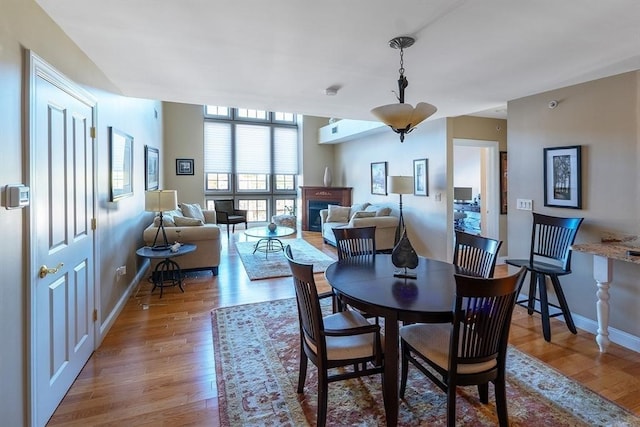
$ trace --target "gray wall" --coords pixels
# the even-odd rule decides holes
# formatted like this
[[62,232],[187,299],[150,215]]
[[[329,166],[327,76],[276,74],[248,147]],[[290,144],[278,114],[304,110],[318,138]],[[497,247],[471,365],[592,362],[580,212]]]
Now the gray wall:
[[[127,290],[132,288],[140,266],[134,252],[141,243],[141,231],[150,219],[150,214],[144,212],[144,144],[162,147],[162,109],[158,102],[125,98],[115,94],[116,90],[103,74],[31,0],[0,0],[0,113],[0,127],[1,131],[0,156],[4,160],[0,173],[0,187],[2,191],[2,206],[0,210],[0,223],[5,244],[0,247],[0,258],[3,264],[0,292],[0,341],[4,347],[0,355],[0,381],[5,392],[0,402],[1,425],[18,426],[27,425],[29,355],[27,351],[28,336],[26,313],[26,290],[30,284],[25,279],[31,276],[26,270],[28,258],[28,209],[8,210],[4,208],[4,185],[26,182],[29,174],[27,167],[28,161],[24,156],[23,127],[28,119],[23,114],[23,49],[30,49],[71,79],[80,84],[98,99],[96,151],[96,179],[98,203],[96,240],[98,244],[96,265],[99,281],[97,290],[100,331],[105,331],[115,316]],[[113,126],[134,136],[134,196],[116,204],[108,202],[108,126]],[[116,282],[115,267],[127,264],[128,275]]]
[[[513,203],[516,198],[532,199],[534,211],[557,216],[577,216],[585,218],[577,237],[577,242],[597,242],[604,231],[632,234],[639,233],[639,187],[638,88],[639,72],[633,72],[511,101],[508,106],[509,172],[509,195],[510,205],[508,228],[510,258],[528,255],[532,219],[530,212],[514,210]],[[543,147],[582,145],[582,174],[583,208],[579,210],[545,207],[543,189]],[[610,326],[636,337],[640,336],[640,279],[638,266],[616,261],[614,265],[614,277],[610,290],[611,300]],[[593,262],[590,255],[573,252],[572,274],[561,279],[572,312],[591,320],[596,320],[596,288],[592,273]],[[554,109],[548,109],[548,102],[557,99],[560,104]]]

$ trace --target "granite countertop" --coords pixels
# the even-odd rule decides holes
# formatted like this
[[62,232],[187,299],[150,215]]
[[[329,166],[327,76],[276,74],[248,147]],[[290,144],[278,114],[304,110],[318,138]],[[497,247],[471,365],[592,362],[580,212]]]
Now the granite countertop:
[[629,250],[635,250],[640,252],[640,236],[623,236],[608,234],[604,234],[601,239],[601,242],[583,243],[571,245],[571,249],[578,252],[588,253],[609,258],[633,263],[640,264],[640,256],[631,255],[627,254]]

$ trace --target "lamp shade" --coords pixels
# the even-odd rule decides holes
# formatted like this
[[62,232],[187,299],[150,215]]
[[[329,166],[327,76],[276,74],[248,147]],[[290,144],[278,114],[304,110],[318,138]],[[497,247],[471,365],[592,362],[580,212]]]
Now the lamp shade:
[[173,210],[177,209],[177,190],[155,190],[145,192],[145,210],[147,211],[160,212]]
[[370,111],[374,116],[387,125],[393,128],[395,131],[404,130],[408,132],[420,123],[432,115],[437,111],[436,107],[427,103],[419,102],[414,109],[410,104],[402,103],[390,104],[374,108]]
[[413,184],[413,178],[409,176],[389,176],[387,179],[388,192],[392,194],[412,194],[414,189]]

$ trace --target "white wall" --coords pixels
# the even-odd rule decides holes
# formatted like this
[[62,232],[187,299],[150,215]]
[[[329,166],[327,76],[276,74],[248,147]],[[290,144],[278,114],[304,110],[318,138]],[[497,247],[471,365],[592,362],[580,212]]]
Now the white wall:
[[[518,198],[533,199],[533,210],[550,215],[569,217],[576,216],[585,218],[577,237],[577,242],[598,242],[603,231],[638,234],[640,222],[639,202],[640,198],[638,118],[638,72],[633,72],[511,101],[508,106],[509,116],[509,219],[508,224],[509,258],[526,257],[530,248],[531,212],[515,210],[514,201]],[[583,206],[581,210],[545,207],[543,195],[543,147],[582,145],[582,176]],[[640,270],[638,266],[616,261],[614,265],[615,275],[610,291],[611,314],[610,323],[612,327],[638,337],[640,333]],[[593,322],[596,318],[596,287],[592,275],[593,262],[590,255],[573,252],[572,274],[561,279],[571,311]],[[557,99],[560,104],[554,109],[548,109],[548,102]]]
[[447,182],[446,173],[447,165],[446,134],[447,119],[425,122],[405,137],[405,141],[401,143],[398,135],[390,130],[336,145],[336,161],[334,175],[341,175],[343,185],[353,187],[353,201],[357,203],[364,202],[388,204],[394,208],[396,215],[398,210],[399,196],[394,194],[385,195],[371,195],[370,182],[370,166],[372,162],[388,161],[388,175],[402,175],[413,176],[413,160],[428,158],[428,184],[429,196],[403,195],[403,213],[409,238],[419,255],[442,259],[447,259]]

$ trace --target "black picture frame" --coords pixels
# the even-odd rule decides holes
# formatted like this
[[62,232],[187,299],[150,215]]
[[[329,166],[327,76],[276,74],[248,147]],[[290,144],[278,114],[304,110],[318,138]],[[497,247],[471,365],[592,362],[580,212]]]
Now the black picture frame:
[[499,155],[500,155],[499,171],[500,175],[500,214],[507,214],[508,210],[508,202],[507,198],[508,192],[508,160],[506,151],[500,151]]
[[176,160],[176,175],[194,175],[194,159],[189,159],[181,158]]
[[113,127],[109,127],[110,167],[110,201],[115,202],[133,195],[133,137]]
[[429,182],[428,179],[428,159],[424,159],[419,159],[413,160],[413,167],[414,189],[414,195],[419,196],[429,196],[428,189]]
[[387,162],[372,162],[371,165],[371,194],[387,195]]
[[574,209],[582,209],[582,192],[581,149],[580,145],[568,146],[544,148],[544,205],[548,207],[558,207]]
[[159,187],[159,149],[145,145],[145,191],[157,190]]

